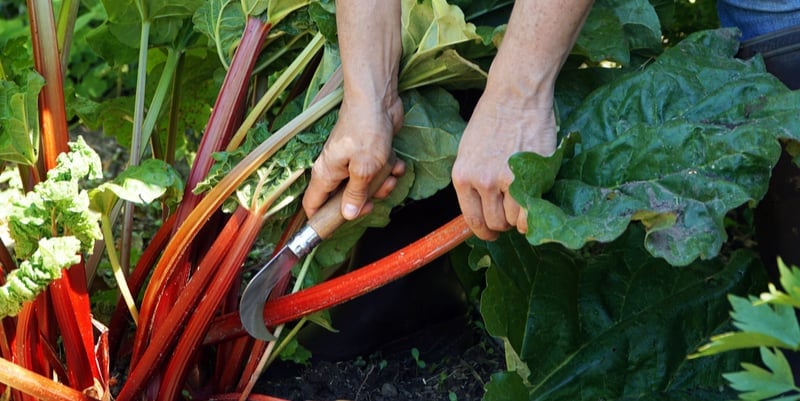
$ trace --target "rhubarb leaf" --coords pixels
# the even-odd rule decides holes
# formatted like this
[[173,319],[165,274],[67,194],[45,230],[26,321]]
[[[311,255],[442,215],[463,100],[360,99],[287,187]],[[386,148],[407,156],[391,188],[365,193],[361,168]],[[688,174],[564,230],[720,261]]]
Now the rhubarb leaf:
[[7,316],[14,316],[22,309],[23,303],[32,301],[53,281],[61,276],[61,271],[81,261],[79,253],[81,246],[80,240],[72,236],[51,238],[42,238],[37,243],[36,250],[29,259],[22,262],[17,269],[10,272],[6,278],[6,282],[0,287],[0,318]]
[[401,90],[437,83],[441,84],[456,83],[461,88],[482,85],[485,81],[486,73],[473,63],[458,55],[452,47],[458,44],[470,42],[482,43],[481,36],[477,34],[475,25],[465,22],[463,12],[457,7],[449,4],[444,0],[402,0],[402,23],[403,31],[402,38],[403,54],[398,85]]
[[[107,19],[101,27],[99,33],[92,34],[93,40],[108,41],[114,39],[120,44],[133,49],[139,49],[143,21],[150,23],[148,39],[149,45],[166,45],[172,43],[178,35],[184,25],[194,13],[204,2],[200,0],[191,0],[178,2],[165,0],[101,0],[107,14]],[[111,36],[103,36],[99,34],[108,32]],[[111,46],[105,46],[106,50],[111,50]],[[136,4],[140,2],[145,4]]]
[[528,390],[519,375],[512,372],[499,372],[492,375],[491,380],[486,386],[486,391],[482,401],[520,401],[528,399]]
[[102,168],[99,157],[80,136],[77,141],[69,144],[70,152],[59,154],[56,167],[48,171],[47,179],[39,183],[23,197],[14,199],[10,208],[9,219],[9,231],[15,243],[15,256],[23,262],[7,276],[7,282],[0,289],[0,317],[17,314],[25,301],[31,301],[51,282],[61,276],[61,270],[79,262],[82,252],[91,252],[95,241],[101,238],[98,215],[89,209],[89,199],[86,191],[79,187],[87,179],[97,179],[102,177]]
[[0,81],[0,160],[4,160],[27,165],[36,164],[40,132],[38,106],[39,92],[45,83],[43,78],[38,74],[32,71],[27,74],[25,85],[21,87],[12,81]]
[[270,0],[266,1],[262,0],[257,0],[262,3],[268,3],[268,7],[266,8],[267,14],[267,22],[274,26],[276,25],[291,13],[309,4],[312,0]]
[[15,242],[15,251],[17,259],[27,259],[37,250],[39,239],[71,235],[79,240],[84,251],[91,251],[95,241],[101,237],[98,221],[99,217],[89,209],[89,200],[87,192],[80,188],[79,182],[85,178],[96,179],[102,177],[102,169],[100,160],[96,153],[79,137],[77,141],[69,143],[72,151],[60,154],[57,160],[57,166],[49,171],[47,180],[41,182],[23,197],[15,201],[11,206],[9,221],[9,231]]
[[[178,197],[183,193],[183,181],[179,174],[169,165],[159,159],[147,159],[138,166],[132,166],[121,173],[112,181],[104,183],[88,192],[92,209],[103,214],[109,214],[118,198],[140,205],[148,204],[168,193]],[[171,203],[176,204],[176,200],[172,198]]]
[[591,241],[608,242],[620,236],[633,220],[641,222],[647,228],[646,247],[653,255],[662,257],[674,265],[686,265],[698,258],[708,259],[717,256],[726,237],[723,220],[727,212],[743,204],[761,199],[767,188],[770,173],[781,151],[777,138],[800,138],[800,124],[795,113],[800,106],[800,95],[790,91],[765,70],[761,60],[741,61],[733,57],[738,48],[737,33],[728,29],[697,33],[670,49],[644,70],[628,74],[594,91],[563,124],[562,132],[580,132],[581,143],[575,147],[576,156],[565,161],[550,191],[543,198],[536,195],[544,177],[532,166],[520,161],[511,193],[528,209],[528,240],[533,244],[557,242],[576,250]]
[[726,297],[728,293],[747,294],[764,280],[758,257],[749,251],[735,251],[728,260],[699,261],[686,268],[678,268],[650,255],[642,245],[644,230],[632,229],[616,241],[598,249],[577,253],[554,244],[532,247],[517,233],[505,233],[495,242],[474,241],[470,261],[491,259],[486,275],[487,286],[481,300],[481,311],[490,333],[507,341],[509,359],[518,358],[528,369],[517,370],[521,380],[500,376],[487,387],[486,399],[504,399],[504,392],[520,393],[520,382],[528,389],[528,397],[518,399],[558,401],[621,400],[730,400],[732,393],[721,390],[722,373],[735,367],[747,353],[729,353],[708,358],[686,360],[686,356],[713,333],[730,326]]
[[231,0],[209,0],[198,8],[192,19],[195,29],[208,37],[211,47],[216,49],[221,61],[225,66],[229,66],[244,29],[246,21],[246,17],[240,4]]
[[406,109],[403,126],[395,137],[393,145],[398,155],[414,166],[415,180],[408,196],[412,199],[421,199],[429,197],[450,183],[450,172],[455,159],[460,137],[466,124],[460,116],[458,103],[448,92],[440,88],[436,88],[423,91],[408,91],[403,94],[403,103]]
[[601,0],[595,2],[573,49],[573,53],[587,57],[591,62],[598,62],[606,60],[617,62],[623,65],[629,65],[631,51],[643,49],[660,52],[661,44],[661,27],[658,15],[654,8],[648,0]]

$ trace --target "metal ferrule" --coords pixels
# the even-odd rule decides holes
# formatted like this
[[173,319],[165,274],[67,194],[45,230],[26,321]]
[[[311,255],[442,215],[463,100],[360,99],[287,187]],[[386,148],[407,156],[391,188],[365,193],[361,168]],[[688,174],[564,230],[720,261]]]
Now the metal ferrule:
[[313,228],[308,225],[304,225],[300,230],[291,237],[286,246],[299,258],[303,257],[310,252],[310,250],[317,246],[321,242],[321,238]]

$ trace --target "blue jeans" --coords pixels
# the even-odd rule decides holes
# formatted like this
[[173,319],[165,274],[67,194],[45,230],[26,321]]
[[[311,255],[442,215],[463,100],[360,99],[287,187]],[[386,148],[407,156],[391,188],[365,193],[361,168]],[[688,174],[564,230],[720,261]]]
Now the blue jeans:
[[800,0],[718,0],[717,4],[721,27],[738,27],[743,33],[742,41],[795,25],[800,25]]

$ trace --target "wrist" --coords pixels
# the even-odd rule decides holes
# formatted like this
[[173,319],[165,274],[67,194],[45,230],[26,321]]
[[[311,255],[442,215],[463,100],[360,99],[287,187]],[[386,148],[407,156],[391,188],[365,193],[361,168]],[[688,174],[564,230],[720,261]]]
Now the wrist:
[[503,57],[499,53],[490,68],[485,89],[484,96],[490,96],[499,102],[510,106],[517,105],[522,108],[532,109],[541,109],[552,108],[554,97],[555,83],[560,67],[559,63],[546,64],[539,66],[535,66],[513,57]]
[[[397,88],[396,79],[388,78],[382,81],[376,80],[369,80],[345,79],[343,101],[350,106],[363,110],[382,111],[391,109],[395,103],[399,102],[399,96]],[[351,84],[351,82],[357,82],[357,84]]]

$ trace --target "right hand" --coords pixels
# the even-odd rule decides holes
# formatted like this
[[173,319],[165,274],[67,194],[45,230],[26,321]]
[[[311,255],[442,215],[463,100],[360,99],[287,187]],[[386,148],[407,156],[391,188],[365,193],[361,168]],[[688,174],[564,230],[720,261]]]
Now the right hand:
[[[311,172],[311,179],[303,199],[303,207],[310,218],[340,186],[344,180],[348,179],[342,198],[342,214],[346,219],[351,220],[369,212],[372,206],[369,200],[368,188],[369,184],[387,162],[392,150],[392,137],[402,127],[403,115],[403,107],[399,96],[390,96],[389,102],[352,101],[345,97],[341,106],[338,119],[320,155],[315,162]],[[405,164],[398,159],[390,175],[373,196],[380,199],[386,197],[396,186],[397,178],[405,172]]]

